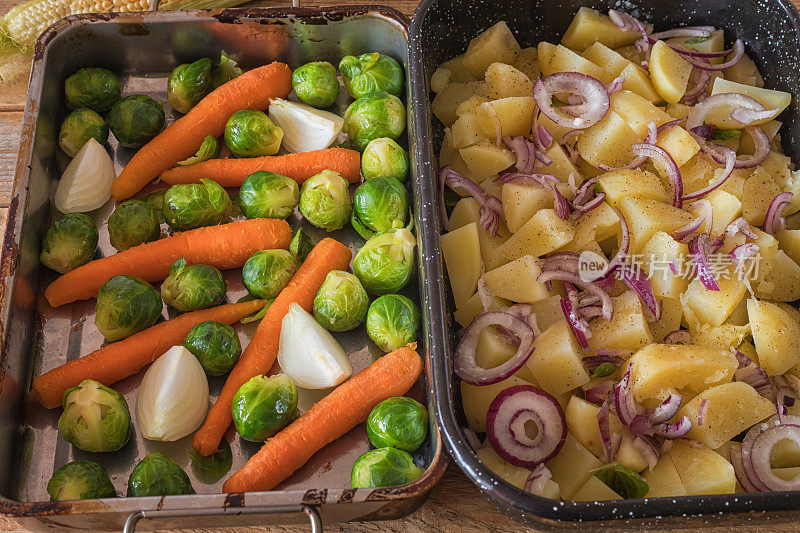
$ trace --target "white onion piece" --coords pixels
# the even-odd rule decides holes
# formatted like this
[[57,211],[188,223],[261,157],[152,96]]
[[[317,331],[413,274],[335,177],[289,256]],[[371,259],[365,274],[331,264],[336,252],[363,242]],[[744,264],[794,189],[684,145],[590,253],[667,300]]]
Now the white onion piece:
[[269,116],[275,124],[283,130],[282,146],[290,152],[305,152],[324,149],[332,145],[336,140],[342,129],[344,121],[342,117],[328,111],[320,110],[298,102],[292,102],[278,98],[273,100],[269,105]]
[[[464,332],[454,353],[455,365],[455,372],[464,382],[474,385],[489,385],[504,380],[521,368],[533,353],[534,332],[527,322],[512,314],[500,311],[490,311],[478,315],[470,324]],[[480,368],[475,359],[479,336],[483,329],[492,325],[501,326],[515,336],[520,343],[514,356],[504,363],[490,369]]]
[[[576,129],[588,127],[597,123],[606,115],[610,106],[610,102],[605,85],[598,80],[585,74],[573,72],[560,72],[538,79],[534,85],[533,94],[535,101],[541,112],[560,126]],[[553,96],[559,93],[570,93],[583,97],[583,103],[576,106],[571,106],[577,116],[568,116],[551,105]]]
[[97,209],[106,203],[111,198],[111,188],[116,177],[112,160],[103,146],[91,137],[83,146],[67,166],[58,183],[55,194],[54,201],[56,208],[63,213],[84,213]]

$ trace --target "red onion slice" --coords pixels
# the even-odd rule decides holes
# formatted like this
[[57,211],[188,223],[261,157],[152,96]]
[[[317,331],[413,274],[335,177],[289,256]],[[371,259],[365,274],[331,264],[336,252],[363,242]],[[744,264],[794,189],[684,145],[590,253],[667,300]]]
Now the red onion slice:
[[450,226],[449,219],[445,202],[444,197],[446,178],[449,167],[443,167],[438,175],[438,197],[440,220],[443,231],[450,231]]
[[[560,126],[576,129],[589,127],[600,121],[607,113],[610,106],[609,98],[604,84],[598,80],[585,74],[573,72],[558,72],[537,80],[534,85],[533,94],[537,105],[543,114]],[[583,97],[583,103],[577,106],[572,106],[577,116],[570,116],[553,107],[552,102],[553,96],[559,93],[570,93]]]
[[501,201],[493,196],[489,196],[481,186],[472,180],[460,174],[449,167],[444,167],[441,171],[442,179],[448,183],[453,189],[463,192],[473,197],[480,205],[480,225],[493,236],[497,236],[497,231],[500,221],[504,216]]
[[[782,424],[765,430],[756,437],[752,444],[752,449],[750,453],[750,459],[752,467],[752,473],[771,491],[789,491],[800,490],[800,475],[790,480],[784,480],[775,475],[770,464],[770,458],[772,450],[777,443],[784,440],[790,440],[800,447],[800,426],[789,424]],[[744,467],[747,471],[747,463]]]
[[514,153],[516,160],[515,167],[522,173],[532,173],[536,162],[535,145],[532,141],[523,136],[516,136],[512,137],[503,137],[503,143]]
[[575,252],[555,252],[543,259],[540,265],[543,271],[555,270],[560,271],[565,271],[576,274],[578,273],[578,267],[579,255]]
[[[664,123],[658,126],[656,130],[656,137],[661,133],[666,130],[676,126],[682,122],[685,121],[685,117],[677,119],[675,119]],[[655,143],[655,141],[652,142]]]
[[663,40],[675,37],[709,37],[714,30],[710,30],[706,28],[696,27],[681,27],[651,34],[650,38],[654,44],[658,40]]
[[636,293],[656,320],[660,319],[661,311],[661,306],[655,296],[650,279],[638,265],[632,265],[630,266],[623,266],[620,270],[620,278],[628,287]]
[[[745,51],[744,43],[741,39],[737,39],[734,44],[730,52],[733,56],[728,61],[718,64],[712,64],[706,61],[701,61],[693,54],[684,54],[684,59],[694,66],[695,68],[712,71],[721,71],[729,68],[739,62],[743,56]],[[675,50],[680,53],[680,50]]]
[[532,122],[531,127],[532,137],[534,144],[536,157],[543,165],[548,166],[553,163],[552,159],[545,155],[545,151],[550,145],[553,139],[552,134],[549,130],[538,123],[540,111],[537,109],[532,115]]
[[701,402],[701,404],[698,410],[697,417],[697,427],[702,426],[704,423],[705,414],[707,409],[708,399],[704,398]]
[[727,238],[731,238],[741,231],[747,238],[756,239],[759,237],[752,230],[748,222],[743,217],[739,217],[733,221],[725,228],[724,233]]
[[[738,159],[734,154],[734,168],[750,168],[759,164],[764,161],[769,154],[770,150],[770,141],[763,129],[757,126],[747,126],[742,131],[752,137],[755,149],[753,154],[743,159]],[[728,151],[732,151],[724,146],[713,144],[707,144],[701,146],[702,151],[712,158],[717,163],[727,165]]]
[[[597,177],[594,177],[587,180],[579,187],[575,189],[573,203],[577,205],[582,205],[591,199],[594,194],[594,187],[597,182]],[[574,174],[570,174],[571,178]]]
[[660,147],[652,144],[641,143],[631,145],[631,150],[634,155],[647,157],[659,163],[666,171],[672,188],[673,196],[673,205],[677,207],[682,207],[683,191],[683,187],[681,175],[679,168],[669,153]]
[[626,81],[625,77],[620,75],[609,83],[606,87],[607,92],[609,96],[613,95],[613,94],[622,90],[625,81]]
[[609,294],[593,282],[588,282],[583,280],[576,274],[569,272],[556,270],[542,271],[537,279],[541,283],[545,283],[549,281],[555,280],[568,282],[580,286],[594,295],[599,297],[602,302],[603,316],[606,320],[611,320],[613,313],[613,302]]
[[688,243],[691,261],[695,264],[698,277],[705,288],[712,291],[719,291],[720,288],[710,269],[707,256],[709,243],[708,242],[709,236],[706,234],[698,234]]
[[589,345],[587,340],[591,335],[591,331],[586,321],[579,317],[569,298],[561,297],[560,302],[562,312],[574,336],[582,348],[587,349]]
[[698,230],[701,226],[705,226],[706,231],[710,232],[713,227],[713,206],[708,200],[702,199],[694,202],[686,206],[686,210],[696,208],[701,211],[700,215],[691,222],[675,231],[672,236],[676,240],[681,241]]
[[785,192],[779,194],[774,197],[769,206],[765,217],[764,228],[764,232],[771,234],[786,228],[786,222],[782,214],[783,209],[788,206],[791,202],[793,195],[791,192]]
[[589,201],[583,205],[576,207],[573,213],[570,218],[572,220],[576,220],[585,214],[594,209],[598,207],[605,201],[606,193],[602,192]]
[[569,203],[566,199],[561,193],[555,185],[553,185],[552,188],[554,199],[554,206],[557,216],[565,220],[569,220],[571,213],[571,208]]
[[553,140],[553,135],[550,130],[545,127],[541,125],[537,125],[537,130],[539,138],[542,148],[547,149],[552,144]]
[[612,390],[612,382],[604,382],[599,385],[590,388],[585,391],[585,399],[591,403],[600,404],[608,399]]
[[739,363],[737,369],[734,374],[734,380],[748,384],[752,387],[762,396],[767,398],[771,398],[772,392],[772,386],[766,371],[757,366],[751,359],[741,352],[732,349]]
[[633,442],[633,446],[645,459],[648,464],[648,469],[652,470],[660,458],[661,452],[661,447],[656,439],[650,436],[644,435],[637,435]]
[[691,420],[688,417],[684,416],[674,423],[665,423],[654,426],[653,429],[654,435],[670,440],[674,440],[683,437],[691,430],[692,426]]
[[776,392],[776,397],[775,402],[778,419],[780,423],[784,423],[786,418],[789,413],[789,407],[792,407],[795,403],[794,391],[788,387],[780,387]]
[[669,333],[664,337],[663,341],[665,344],[669,344],[686,345],[690,344],[691,338],[691,333],[687,330],[676,330]]
[[745,491],[751,493],[760,491],[752,483],[743,465],[742,452],[742,447],[741,443],[731,441],[729,450],[730,456],[730,461],[734,469],[735,476]]
[[514,172],[510,173],[504,173],[494,180],[494,183],[502,184],[513,183],[543,187],[549,187],[561,183],[561,181],[556,177],[550,174],[538,173],[529,173]]
[[[694,68],[692,76],[694,83],[691,89],[685,93],[684,98],[685,103],[690,106],[694,105],[701,101],[705,98],[708,87],[712,79],[712,74],[709,70]],[[708,63],[707,59],[698,58],[698,61]]]
[[684,200],[692,200],[706,195],[724,184],[732,174],[737,163],[736,154],[732,149],[724,146],[719,146],[715,149],[722,151],[725,159],[724,160],[725,168],[720,178],[700,190],[682,195]]
[[609,463],[613,460],[616,453],[612,441],[610,429],[610,421],[609,404],[607,400],[602,403],[602,404],[596,416],[599,428],[601,439],[606,455],[606,462]]
[[617,414],[622,422],[627,426],[631,424],[638,411],[635,401],[634,401],[631,389],[631,368],[629,367],[621,381],[613,386],[614,397],[614,403]]
[[616,355],[605,354],[603,355],[585,356],[582,360],[587,369],[593,372],[595,370],[601,365],[606,363],[611,364],[617,367],[621,366],[624,361],[623,358]]
[[524,486],[524,490],[538,495],[543,495],[545,484],[548,480],[552,479],[552,474],[546,466],[545,464],[541,463],[536,466],[526,480]]
[[681,395],[673,393],[657,407],[653,411],[648,420],[653,424],[657,424],[666,422],[675,416],[681,406],[682,400]]

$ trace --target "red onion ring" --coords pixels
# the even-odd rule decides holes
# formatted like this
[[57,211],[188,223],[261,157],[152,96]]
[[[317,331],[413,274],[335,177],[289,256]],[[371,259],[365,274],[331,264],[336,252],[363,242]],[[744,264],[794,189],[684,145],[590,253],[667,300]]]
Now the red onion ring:
[[670,154],[660,147],[652,144],[641,143],[631,145],[631,150],[634,155],[647,157],[657,162],[666,170],[673,192],[673,205],[676,207],[682,207],[683,191],[683,185],[681,175],[679,168]]
[[[607,113],[610,107],[609,97],[604,84],[596,79],[585,74],[573,72],[557,72],[539,79],[534,83],[533,96],[540,111],[558,125],[575,129],[589,127],[600,121]],[[558,93],[571,93],[583,97],[583,103],[573,107],[578,116],[568,116],[552,106],[552,97]]]
[[480,223],[483,228],[493,236],[497,236],[497,231],[500,221],[504,215],[501,201],[493,196],[489,196],[481,186],[472,180],[460,174],[449,167],[445,167],[440,171],[443,178],[453,189],[461,191],[473,197],[480,204]]
[[764,228],[764,232],[771,234],[786,228],[786,223],[785,219],[782,215],[782,210],[790,204],[793,196],[792,192],[785,192],[779,194],[774,197],[769,206],[765,217]]
[[603,316],[606,320],[611,320],[613,313],[613,302],[609,294],[604,291],[597,285],[590,281],[584,281],[576,274],[569,272],[556,270],[542,271],[537,279],[541,283],[545,283],[549,281],[555,280],[568,282],[579,286],[590,292],[602,300]]
[[638,409],[632,395],[630,382],[631,378],[631,369],[630,365],[621,381],[613,386],[614,399],[614,403],[617,414],[620,419],[626,426],[630,425],[637,413]]
[[625,77],[620,75],[609,83],[606,87],[607,92],[609,96],[613,95],[613,94],[622,90],[624,83],[627,79]]
[[707,253],[709,234],[698,234],[688,243],[691,261],[696,265],[697,275],[704,287],[708,290],[719,292],[720,288],[709,267]]
[[680,330],[675,330],[669,333],[664,337],[663,342],[666,344],[686,345],[691,343],[691,333],[686,330],[682,330],[678,329]]
[[591,331],[586,321],[580,318],[575,310],[572,303],[569,298],[561,297],[560,302],[562,312],[575,338],[583,349],[588,349],[588,339],[591,335]]
[[[749,457],[751,462],[752,472],[770,491],[789,491],[800,490],[800,475],[790,480],[784,480],[775,475],[770,464],[771,451],[778,442],[785,440],[789,440],[800,446],[800,426],[792,424],[783,424],[767,429],[758,435],[752,443],[752,450]],[[747,471],[747,463],[744,467]]]
[[[656,128],[656,137],[661,133],[666,130],[678,125],[682,122],[685,121],[685,117],[677,119],[675,119],[664,123],[660,125]],[[654,145],[656,141],[654,139],[653,143]],[[653,120],[652,122],[655,124]]]
[[589,201],[582,205],[574,207],[574,211],[570,218],[572,221],[576,220],[585,214],[594,209],[598,207],[605,201],[606,193],[602,191]]
[[682,401],[681,395],[673,393],[657,407],[653,411],[648,420],[653,424],[657,424],[666,422],[675,416],[680,408]]
[[[692,77],[695,83],[690,90],[685,93],[684,98],[685,103],[690,106],[698,103],[705,97],[708,87],[712,79],[711,71],[694,67]],[[698,61],[708,63],[707,59],[699,58]]]
[[742,456],[742,447],[741,443],[735,442],[731,442],[729,450],[730,456],[730,461],[734,469],[735,476],[745,491],[751,493],[760,491],[752,483],[744,468]]
[[[751,136],[753,140],[755,148],[755,153],[743,159],[735,159],[734,168],[750,168],[759,164],[764,161],[771,151],[769,139],[763,129],[757,126],[748,126],[743,128],[743,132]],[[708,144],[700,148],[706,153],[716,162],[720,164],[727,164],[727,153],[724,146],[713,144]]]
[[[547,166],[551,165],[553,162],[551,158],[545,155],[545,151],[552,142],[552,134],[549,130],[538,123],[540,111],[537,109],[532,115],[532,123],[531,128],[533,142],[534,140],[536,158],[544,165]],[[545,139],[549,142],[544,143]]]
[[650,436],[644,435],[637,435],[633,442],[633,446],[644,458],[648,464],[649,470],[652,470],[657,463],[661,453],[661,447],[656,439]]
[[503,143],[514,153],[516,160],[515,167],[522,173],[532,173],[536,162],[535,149],[535,143],[523,136],[514,136],[512,137],[503,137]]
[[655,296],[650,279],[638,265],[632,265],[628,267],[621,268],[620,277],[623,282],[632,290],[636,293],[656,320],[660,319],[661,311],[661,306]]
[[724,184],[732,174],[736,166],[737,161],[735,152],[730,148],[723,146],[719,146],[718,149],[722,151],[725,158],[724,162],[725,168],[720,178],[702,189],[689,193],[683,195],[683,200],[692,200],[706,195]]
[[691,430],[692,426],[691,420],[688,417],[684,416],[674,423],[665,423],[654,426],[653,429],[654,435],[670,440],[674,440],[683,437]]
[[701,209],[701,214],[689,223],[675,231],[672,236],[675,240],[680,241],[693,234],[703,225],[709,233],[713,225],[713,207],[708,200],[698,200],[685,207],[688,209],[693,207]]
[[542,260],[541,265],[540,265],[543,271],[550,270],[560,270],[572,273],[577,274],[578,268],[579,255],[575,252],[554,252]]

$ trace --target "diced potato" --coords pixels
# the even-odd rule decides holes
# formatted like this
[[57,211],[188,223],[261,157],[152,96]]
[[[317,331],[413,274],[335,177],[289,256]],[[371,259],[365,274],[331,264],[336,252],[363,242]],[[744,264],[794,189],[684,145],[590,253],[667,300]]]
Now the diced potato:
[[463,54],[442,63],[439,68],[447,69],[449,72],[449,82],[463,82],[463,83],[475,81],[479,79],[469,71],[463,64]]
[[668,454],[672,457],[674,464],[688,495],[724,494],[735,492],[736,479],[732,465],[721,456],[712,450],[705,447],[697,447],[685,440],[675,440]]
[[670,234],[688,223],[693,219],[692,215],[685,211],[669,204],[648,199],[628,197],[621,200],[619,208],[628,225],[631,239],[630,253],[638,253],[657,231],[662,231]]
[[539,61],[540,67],[543,71],[547,68],[552,57],[556,50],[556,45],[550,43],[546,41],[542,41],[538,43],[537,49],[537,53]]
[[450,83],[451,75],[450,70],[443,66],[439,66],[434,72],[431,76],[430,85],[432,92],[437,93],[443,89]]
[[[541,209],[552,209],[554,204],[554,196],[552,189],[524,184],[509,183],[502,186],[501,198],[507,225],[512,233],[517,231]],[[568,183],[556,184],[560,192],[567,197],[572,196]]]
[[[721,78],[717,78],[713,83],[712,95],[726,93],[742,93],[757,100],[768,109],[778,109],[782,112],[791,102],[791,94],[781,91],[750,86]],[[742,127],[741,123],[730,118],[731,108],[727,107],[720,107],[708,115],[706,122],[722,128],[732,128],[737,129]],[[751,123],[755,125],[767,122],[772,118],[765,118]]]
[[[454,311],[453,316],[457,323],[466,328],[478,315],[484,312],[483,303],[479,295],[476,293]],[[511,305],[510,301],[492,296],[490,310],[499,310],[507,307]]]
[[592,475],[582,487],[572,496],[571,500],[576,501],[593,501],[616,500],[622,499],[622,497],[615,492],[598,478],[596,476]]
[[683,496],[687,494],[686,489],[683,484],[670,454],[665,454],[660,457],[658,461],[651,471],[647,471],[642,474],[649,487],[649,491],[646,496],[647,498],[662,497],[672,497]]
[[564,316],[560,304],[561,295],[552,295],[545,299],[532,303],[532,311],[536,318],[540,330],[544,331],[557,322],[563,320]]
[[685,291],[689,284],[688,279],[680,276],[682,268],[681,262],[688,256],[688,246],[675,240],[672,236],[662,231],[657,231],[643,247],[642,252],[654,293],[658,297],[677,298]]
[[[706,187],[715,176],[714,171],[722,167],[713,162],[707,157],[699,153],[680,167],[681,175],[683,183],[684,193],[693,192],[702,188]],[[735,177],[731,176],[726,182],[726,184]],[[729,190],[724,184],[721,188],[725,190]]]
[[653,120],[658,126],[673,119],[666,112],[653,105],[653,103],[645,98],[633,92],[623,90],[615,93],[611,97],[611,110],[617,113],[625,122],[638,136],[639,140],[644,139],[648,133],[648,123]]
[[790,302],[800,298],[800,266],[780,249],[772,259],[765,259],[763,250],[761,252],[762,256],[759,266],[759,278],[753,285],[756,297],[773,300]]
[[565,393],[588,382],[590,378],[582,362],[582,353],[566,321],[563,320],[552,325],[534,340],[534,354],[526,364],[543,390],[555,396]]
[[581,174],[577,168],[572,162],[566,154],[562,146],[558,142],[553,142],[544,154],[549,157],[553,162],[549,165],[544,165],[537,160],[534,171],[553,175],[558,178],[563,182],[568,182],[570,173],[575,173],[576,183],[582,182]]
[[636,472],[641,472],[648,467],[648,463],[634,444],[635,437],[627,430],[621,430],[622,438],[614,460],[621,465],[626,467]]
[[432,109],[435,116],[448,127],[457,120],[456,109],[462,102],[474,94],[474,87],[467,83],[451,83],[440,90],[434,98],[432,104]]
[[[759,166],[766,174],[770,175],[782,191],[790,190],[793,181],[791,169],[793,165],[791,159],[785,155],[774,151],[770,151],[766,158]],[[785,207],[784,214],[788,214],[792,211]]]
[[517,302],[530,303],[547,298],[549,294],[547,287],[536,280],[542,271],[535,256],[525,255],[520,258],[487,272],[483,276],[489,290],[493,294]]
[[734,82],[757,87],[764,87],[764,81],[757,67],[751,58],[745,53],[740,60],[730,67],[723,71],[725,79]]
[[561,40],[564,45],[575,50],[584,50],[595,42],[600,42],[611,48],[615,48],[632,44],[642,36],[638,30],[630,31],[623,31],[605,15],[587,7],[581,7],[576,14]]
[[[598,405],[593,404],[578,396],[572,395],[565,409],[565,417],[568,430],[579,442],[596,456],[605,462],[606,453],[602,441],[597,416],[600,409]],[[610,413],[609,426],[612,434],[625,432],[623,425],[615,414]]]
[[504,147],[497,147],[493,141],[487,139],[478,143],[459,150],[461,156],[467,165],[470,171],[470,177],[480,181],[497,174],[513,165],[517,161],[512,152]]
[[444,136],[439,156],[439,163],[441,167],[448,166],[457,172],[465,176],[470,173],[466,165],[457,148],[455,148],[450,128],[445,128],[444,132]]
[[588,75],[607,83],[613,79],[611,75],[598,66],[582,57],[563,45],[558,45],[550,60],[546,66],[542,64],[542,74],[546,76],[558,72],[577,72]]
[[615,52],[616,51],[625,58],[637,65],[641,65],[646,58],[644,53],[638,50],[634,44],[630,44],[632,45],[628,45],[615,48]]
[[666,203],[671,201],[670,195],[664,187],[660,179],[653,173],[645,170],[633,169],[622,169],[602,174],[598,179],[599,188],[606,193],[606,201],[616,208],[623,198],[631,196],[650,199]]
[[490,137],[485,133],[477,116],[473,114],[463,114],[454,123],[451,128],[454,147],[458,149],[473,145]]
[[485,80],[487,85],[485,94],[492,99],[498,99],[510,97],[531,97],[533,86],[533,82],[522,72],[508,64],[500,63],[492,63],[487,68],[485,74]]
[[[723,30],[717,30],[712,32],[709,38],[700,42],[693,42],[692,38],[682,37],[677,37],[666,40],[668,44],[675,45],[685,49],[690,49],[705,53],[716,52],[720,52],[724,50],[724,34]],[[717,64],[722,63],[723,57],[708,58],[712,64]]]
[[575,228],[575,232],[574,239],[561,249],[565,251],[575,251],[579,252],[583,250],[590,249],[592,244],[614,236],[620,231],[620,225],[619,218],[616,213],[607,203],[603,202],[599,206],[580,217]]
[[463,57],[462,64],[475,76],[482,79],[489,65],[496,62],[510,64],[514,62],[520,50],[520,46],[505,21],[500,21],[471,40]]
[[741,198],[742,204],[742,212],[743,216],[751,225],[758,226],[763,226],[766,214],[769,206],[774,197],[781,192],[780,188],[772,177],[759,167],[757,167],[745,182]]
[[482,265],[480,251],[480,245],[478,237],[477,224],[472,223],[447,233],[440,237],[440,245],[447,267],[448,275],[456,306],[460,305],[476,292],[478,280],[481,274]]
[[793,261],[797,262],[800,258],[800,230],[796,229],[788,230],[778,230],[775,234],[781,248]]
[[747,291],[746,287],[737,274],[728,266],[728,270],[715,278],[720,290],[714,291],[705,288],[700,279],[696,277],[692,280],[681,298],[685,309],[687,308],[703,323],[718,326],[726,320],[741,301]]
[[512,465],[500,457],[492,448],[487,440],[477,454],[478,458],[491,470],[498,476],[513,485],[521,489],[524,488],[525,482],[532,471],[525,468]]
[[590,348],[595,349],[599,348],[635,352],[653,341],[639,298],[633,291],[627,291],[614,298],[614,311],[611,322],[599,316],[590,323],[592,334],[588,341]]
[[622,167],[632,160],[633,156],[630,150],[630,146],[641,141],[642,137],[633,130],[620,115],[613,111],[609,111],[604,118],[594,125],[586,129],[578,138],[577,147],[582,157],[588,162],[596,167]]
[[623,86],[624,90],[633,92],[655,104],[659,104],[664,101],[653,85],[649,74],[640,66],[631,62],[627,67],[625,67],[619,75],[625,79]]
[[770,375],[779,375],[784,373],[800,361],[800,326],[787,311],[772,303],[750,299],[747,303],[748,313],[755,347],[758,354],[759,365]]
[[486,431],[486,415],[491,403],[500,392],[510,387],[518,385],[531,385],[517,376],[512,376],[496,384],[481,386],[477,386],[468,384],[462,381],[460,385],[463,408],[468,425],[477,433],[482,433]]
[[521,49],[517,56],[516,60],[513,65],[516,69],[522,72],[531,80],[537,80],[541,75],[541,70],[538,57],[538,52],[537,47],[529,47]]
[[479,224],[480,218],[480,207],[477,201],[473,197],[468,197],[459,200],[452,212],[450,218],[450,224],[451,230],[457,229],[473,222],[477,224],[477,229],[480,246],[480,251],[485,269],[491,270],[503,264],[503,260],[498,255],[496,251],[499,246],[503,243],[510,234],[502,220],[498,226],[497,236],[493,236]]
[[[460,117],[469,114],[477,115],[479,109],[482,104],[491,100],[483,93],[478,94],[474,94],[461,102],[455,109],[455,116]],[[493,133],[491,138],[494,138]]]
[[737,197],[721,189],[715,189],[705,197],[712,205],[713,220],[712,235],[722,235],[727,225],[740,216],[742,211],[742,204]]
[[592,471],[602,466],[601,462],[568,432],[565,443],[557,456],[545,464],[552,474],[552,479],[561,487],[561,498],[570,499],[592,476]]
[[502,136],[529,136],[531,129],[531,121],[535,106],[535,99],[531,96],[513,96],[483,103],[476,110],[476,115],[480,120],[484,133],[493,141],[496,137],[494,115],[500,120]]
[[[656,144],[667,152],[679,167],[686,163],[700,151],[700,146],[690,134],[683,128],[679,126],[674,126],[665,130],[658,136]],[[659,170],[662,174],[666,175],[666,172]]]
[[739,325],[724,323],[718,326],[712,326],[708,324],[700,324],[692,328],[691,333],[692,343],[703,346],[729,348],[737,348],[750,333],[750,328],[749,324],[743,325]]
[[[772,120],[761,125],[759,125],[767,135],[771,142],[778,134],[783,124],[781,121],[776,120]],[[744,134],[740,136],[739,153],[742,154],[753,154],[755,150],[753,139],[750,135]]]
[[617,52],[599,42],[595,42],[584,51],[581,55],[587,60],[593,63],[612,75],[612,79],[619,75],[631,62],[626,59]]
[[[475,357],[477,365],[483,368],[488,369],[496,367],[505,363],[517,353],[517,347],[509,343],[504,335],[499,334],[495,327],[486,327],[479,334]],[[524,366],[513,375],[537,386],[536,380],[527,368]]]
[[575,229],[571,223],[562,219],[551,209],[543,209],[538,212],[503,244],[497,249],[497,253],[506,261],[510,261],[526,255],[540,256],[552,252],[572,240],[575,234]]
[[649,70],[654,86],[663,99],[669,103],[676,103],[681,99],[686,91],[692,67],[682,56],[673,50],[663,41],[658,41],[652,46],[649,64]]
[[680,328],[681,321],[683,314],[682,304],[678,298],[664,298],[661,300],[662,306],[662,310],[660,320],[649,323],[650,329],[654,342],[661,343],[667,334]]

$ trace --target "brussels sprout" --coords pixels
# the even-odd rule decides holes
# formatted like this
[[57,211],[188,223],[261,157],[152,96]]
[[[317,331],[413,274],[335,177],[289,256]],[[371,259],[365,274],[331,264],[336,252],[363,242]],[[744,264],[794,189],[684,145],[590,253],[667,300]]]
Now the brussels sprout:
[[169,276],[165,279],[160,288],[163,301],[168,305],[183,312],[194,311],[214,306],[220,303],[225,297],[227,286],[222,273],[215,267],[203,264],[197,264],[187,265],[185,258],[180,258],[169,268]]
[[111,109],[108,116],[108,124],[112,132],[123,147],[141,147],[161,132],[165,123],[165,116],[162,104],[146,95],[131,95],[117,102]]
[[41,263],[53,270],[62,274],[74,269],[88,262],[95,252],[99,237],[98,231],[93,221],[87,215],[79,213],[72,213],[55,220],[47,231],[43,241],[40,256]]
[[94,138],[101,144],[105,144],[108,139],[108,127],[102,117],[95,112],[87,108],[80,108],[71,112],[62,123],[59,134],[59,145],[64,152],[69,156],[74,157],[83,146],[90,138]]
[[147,202],[140,200],[128,200],[117,206],[108,220],[108,230],[111,244],[120,251],[148,242],[156,240],[160,237],[160,221],[156,212]]
[[211,86],[213,90],[233,79],[237,77],[243,73],[242,69],[237,65],[237,61],[230,56],[227,55],[225,51],[221,51],[221,56],[219,61],[214,61],[212,66],[211,75]]
[[162,302],[157,290],[141,278],[128,275],[118,275],[109,279],[98,291],[95,307],[95,324],[108,341],[117,341],[143,330],[154,324],[161,315]]
[[257,171],[246,177],[241,186],[239,194],[239,204],[244,215],[248,218],[287,218],[298,204],[300,195],[299,188],[295,180],[273,172],[263,171]]
[[67,389],[63,396],[63,411],[58,421],[58,429],[64,439],[80,449],[91,452],[104,452],[115,451],[126,444],[131,435],[131,417],[125,398],[118,392],[96,381],[87,379],[82,381],[78,386]]
[[204,226],[218,225],[225,220],[232,208],[232,203],[230,197],[224,189],[214,181],[202,178],[199,184],[181,184],[172,186],[165,192],[162,211],[167,223],[175,230],[182,231]]
[[392,447],[409,452],[416,450],[423,442],[427,434],[428,412],[423,405],[411,398],[405,397],[393,397],[385,400],[378,404],[371,412],[366,423],[367,434],[371,443],[377,448]]
[[239,338],[233,327],[223,323],[212,321],[205,321],[197,324],[190,331],[183,344],[198,360],[208,376],[219,376],[231,370],[241,355],[242,351]]
[[271,249],[257,252],[246,261],[242,269],[243,283],[251,294],[259,298],[270,299],[276,297],[281,290],[286,286],[294,273],[297,265],[294,257],[289,251],[280,249]]
[[144,457],[133,469],[128,482],[127,497],[161,496],[167,495],[195,494],[190,479],[184,470],[174,461],[160,452],[155,452]]
[[351,475],[351,484],[353,488],[384,487],[401,485],[412,482],[425,471],[414,464],[413,459],[408,452],[389,447],[370,450],[358,458],[354,464]]
[[175,110],[181,113],[186,113],[204,97],[210,91],[211,81],[210,77],[212,62],[210,58],[203,58],[194,62],[177,66],[171,73],[168,79],[167,90],[168,101]]
[[295,258],[295,262],[299,264],[303,262],[314,247],[314,241],[304,232],[302,228],[299,228],[289,245],[289,251]]
[[331,231],[342,228],[350,218],[352,206],[348,182],[335,171],[326,170],[313,176],[304,182],[300,192],[299,210],[308,221],[314,226]]
[[369,94],[382,91],[399,97],[402,91],[404,78],[402,67],[396,60],[389,56],[375,53],[366,53],[359,56],[344,56],[339,64],[345,86],[350,96],[356,99]]
[[278,152],[283,136],[283,130],[277,126],[273,122],[264,112],[256,110],[241,110],[234,113],[227,121],[224,132],[224,139],[227,146],[233,154],[239,157],[250,157],[272,155]]
[[385,137],[397,140],[405,129],[406,115],[406,110],[400,99],[385,92],[377,92],[361,97],[350,104],[345,112],[342,131],[348,135],[351,142],[360,150],[364,150],[371,140]]
[[209,160],[216,157],[220,151],[220,143],[216,137],[209,135],[205,137],[205,138],[197,152],[192,156],[182,161],[177,162],[176,165],[181,166],[186,166]]
[[87,108],[97,112],[101,112],[109,110],[119,98],[121,93],[121,84],[118,77],[112,72],[103,68],[89,67],[91,68],[82,68],[67,78],[65,82],[65,92],[67,105],[70,109]]
[[414,249],[416,242],[413,234],[406,229],[400,228],[381,233],[369,239],[356,255],[353,264],[353,270],[368,292],[378,295],[396,292],[404,287],[411,277],[414,263]]
[[215,484],[229,471],[232,465],[232,451],[229,443],[226,438],[222,438],[220,443],[219,450],[209,456],[205,456],[201,455],[193,448],[187,451],[192,463],[192,468],[196,477],[201,483],[210,484]]
[[408,195],[405,187],[399,180],[389,177],[377,177],[365,182],[356,189],[354,196],[351,223],[361,236],[368,239],[378,232],[404,227],[408,217],[409,209]]
[[297,390],[292,380],[284,374],[280,374],[270,377],[260,375],[252,378],[239,388],[232,401],[232,417],[237,431],[242,438],[251,441],[263,441],[275,434],[287,425],[297,405]]
[[141,198],[147,204],[155,211],[160,223],[164,223],[165,221],[163,214],[164,197],[168,189],[162,188],[146,195]]
[[107,472],[100,464],[87,460],[76,460],[68,463],[56,470],[47,485],[47,491],[50,496],[51,501],[59,501],[102,498],[112,498],[116,496],[116,492]]
[[334,270],[328,273],[313,302],[313,313],[318,323],[330,331],[341,332],[353,329],[361,324],[365,319],[370,299],[357,277],[350,273],[338,270]]
[[409,161],[407,152],[395,141],[390,138],[377,138],[368,143],[362,154],[361,163],[361,172],[365,179],[368,180],[378,177],[384,176],[396,178],[403,183],[406,179],[409,167]]
[[416,341],[420,322],[420,314],[415,304],[407,297],[396,294],[389,294],[378,297],[369,307],[366,320],[366,327],[368,335],[378,346],[382,350],[387,353]]
[[330,62],[320,61],[308,63],[294,70],[292,77],[292,86],[299,99],[303,102],[314,107],[323,108],[331,106],[337,99],[339,92],[339,82],[336,74],[336,70]]

